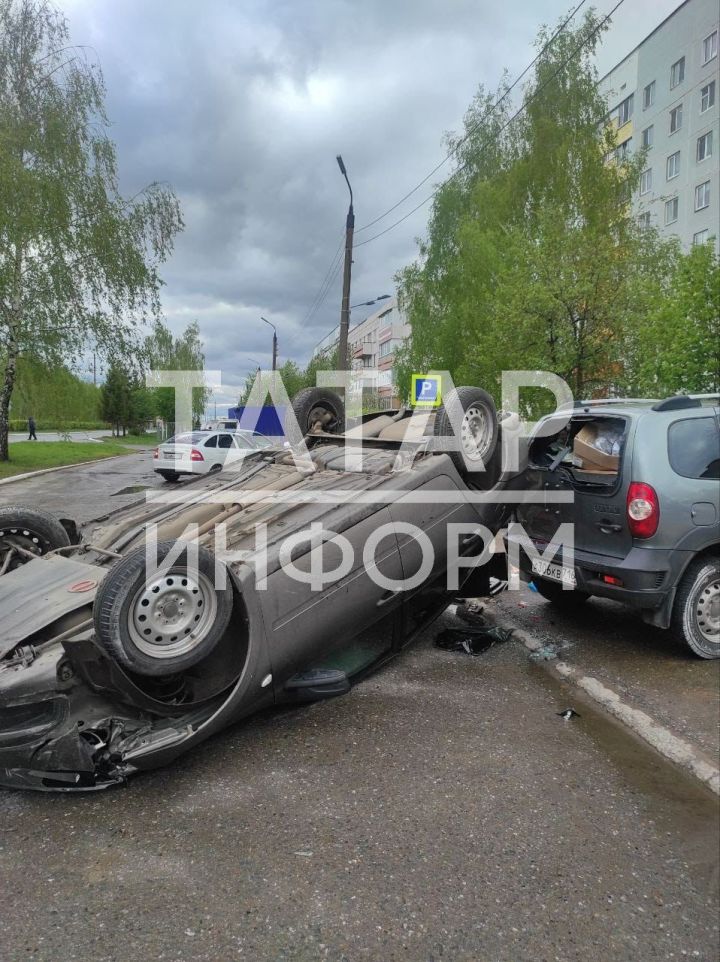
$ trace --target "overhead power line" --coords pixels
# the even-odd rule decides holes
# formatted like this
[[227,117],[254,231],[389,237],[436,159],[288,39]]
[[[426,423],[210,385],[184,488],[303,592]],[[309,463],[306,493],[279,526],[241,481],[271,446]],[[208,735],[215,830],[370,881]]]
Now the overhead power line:
[[548,40],[532,61],[527,65],[514,81],[494,103],[490,105],[481,118],[475,121],[469,126],[465,135],[457,141],[444,158],[417,184],[401,198],[384,212],[355,231],[356,235],[375,225],[399,207],[416,192],[456,154],[458,150],[472,135],[479,128],[486,122],[491,115],[507,98],[515,88],[536,64],[563,30],[588,0],[582,0],[578,4]]
[[[520,115],[565,68],[582,48],[586,46],[622,4],[625,0],[619,0],[615,5],[581,43],[577,45],[571,54],[557,69],[518,109],[500,128],[495,137],[504,132]],[[441,189],[468,166],[469,160],[456,169],[446,180],[442,182],[422,201],[407,213],[384,229],[364,240],[357,243],[353,247],[359,247],[370,243],[394,229],[423,207],[438,194]]]
[[343,231],[337,248],[333,256],[330,264],[321,284],[312,301],[300,326],[305,327],[309,321],[317,312],[324,301],[337,274],[342,257],[342,253],[345,236],[345,232]]

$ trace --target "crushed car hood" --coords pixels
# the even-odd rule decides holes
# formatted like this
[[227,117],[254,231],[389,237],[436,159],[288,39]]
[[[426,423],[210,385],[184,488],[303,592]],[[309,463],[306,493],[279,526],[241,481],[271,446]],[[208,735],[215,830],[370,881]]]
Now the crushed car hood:
[[3,614],[0,641],[0,658],[42,629],[77,610],[91,605],[99,585],[106,573],[106,569],[56,555],[31,561],[4,575],[0,580],[0,610]]

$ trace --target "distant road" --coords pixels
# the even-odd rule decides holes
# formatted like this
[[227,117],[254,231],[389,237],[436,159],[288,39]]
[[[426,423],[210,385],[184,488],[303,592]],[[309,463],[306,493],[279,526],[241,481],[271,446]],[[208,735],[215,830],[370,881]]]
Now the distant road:
[[[103,438],[101,437],[110,437],[112,433],[110,430],[105,429],[101,430],[81,431],[71,431],[68,435],[71,440],[78,441],[84,441]],[[49,442],[65,440],[66,436],[57,431],[37,431],[37,437],[38,441]],[[13,432],[9,434],[9,442],[24,441],[28,440],[28,431],[23,432]]]

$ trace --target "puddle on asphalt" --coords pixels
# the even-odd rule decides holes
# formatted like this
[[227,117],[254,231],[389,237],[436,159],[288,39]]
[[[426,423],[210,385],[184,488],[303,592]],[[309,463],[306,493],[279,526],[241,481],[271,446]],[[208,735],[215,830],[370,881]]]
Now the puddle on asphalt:
[[630,787],[647,798],[660,828],[682,838],[687,861],[698,889],[716,898],[720,890],[717,854],[720,849],[720,820],[718,814],[718,799],[711,791],[682,769],[660,755],[637,735],[609,714],[573,685],[565,683],[538,665],[528,662],[530,672],[556,696],[558,712],[572,705],[582,716],[567,722],[558,717],[559,724],[575,726],[592,739],[607,756]]
[[145,491],[149,489],[149,485],[135,485],[126,487],[112,494],[111,497],[115,497],[128,495],[135,494]]

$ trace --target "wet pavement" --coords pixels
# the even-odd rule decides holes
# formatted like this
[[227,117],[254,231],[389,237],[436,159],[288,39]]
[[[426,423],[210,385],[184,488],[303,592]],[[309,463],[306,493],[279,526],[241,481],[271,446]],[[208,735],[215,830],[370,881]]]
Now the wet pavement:
[[[126,788],[82,797],[0,794],[0,886],[4,894],[0,930],[4,959],[114,961],[144,959],[198,962],[243,958],[255,960],[464,960],[607,960],[716,959],[718,950],[717,804],[707,791],[669,766],[621,727],[528,661],[526,650],[516,643],[498,644],[478,659],[440,651],[431,645],[435,630],[345,697],[307,707],[266,712],[221,734],[168,769],[134,778]],[[581,714],[568,723],[555,714],[570,704]],[[447,613],[438,627],[455,623]]]
[[110,512],[143,499],[144,491],[168,486],[153,470],[152,447],[140,453],[124,455],[103,462],[71,467],[6,484],[0,486],[0,505],[21,504],[45,510],[59,517],[69,517],[81,524],[105,516]]
[[606,599],[592,599],[575,611],[552,605],[523,585],[519,591],[506,593],[493,603],[498,617],[523,629],[547,645],[556,645],[563,661],[594,677],[619,694],[622,700],[645,712],[662,725],[700,749],[717,767],[720,763],[720,661],[705,661],[697,658],[668,632],[645,624],[637,613],[626,607]]

